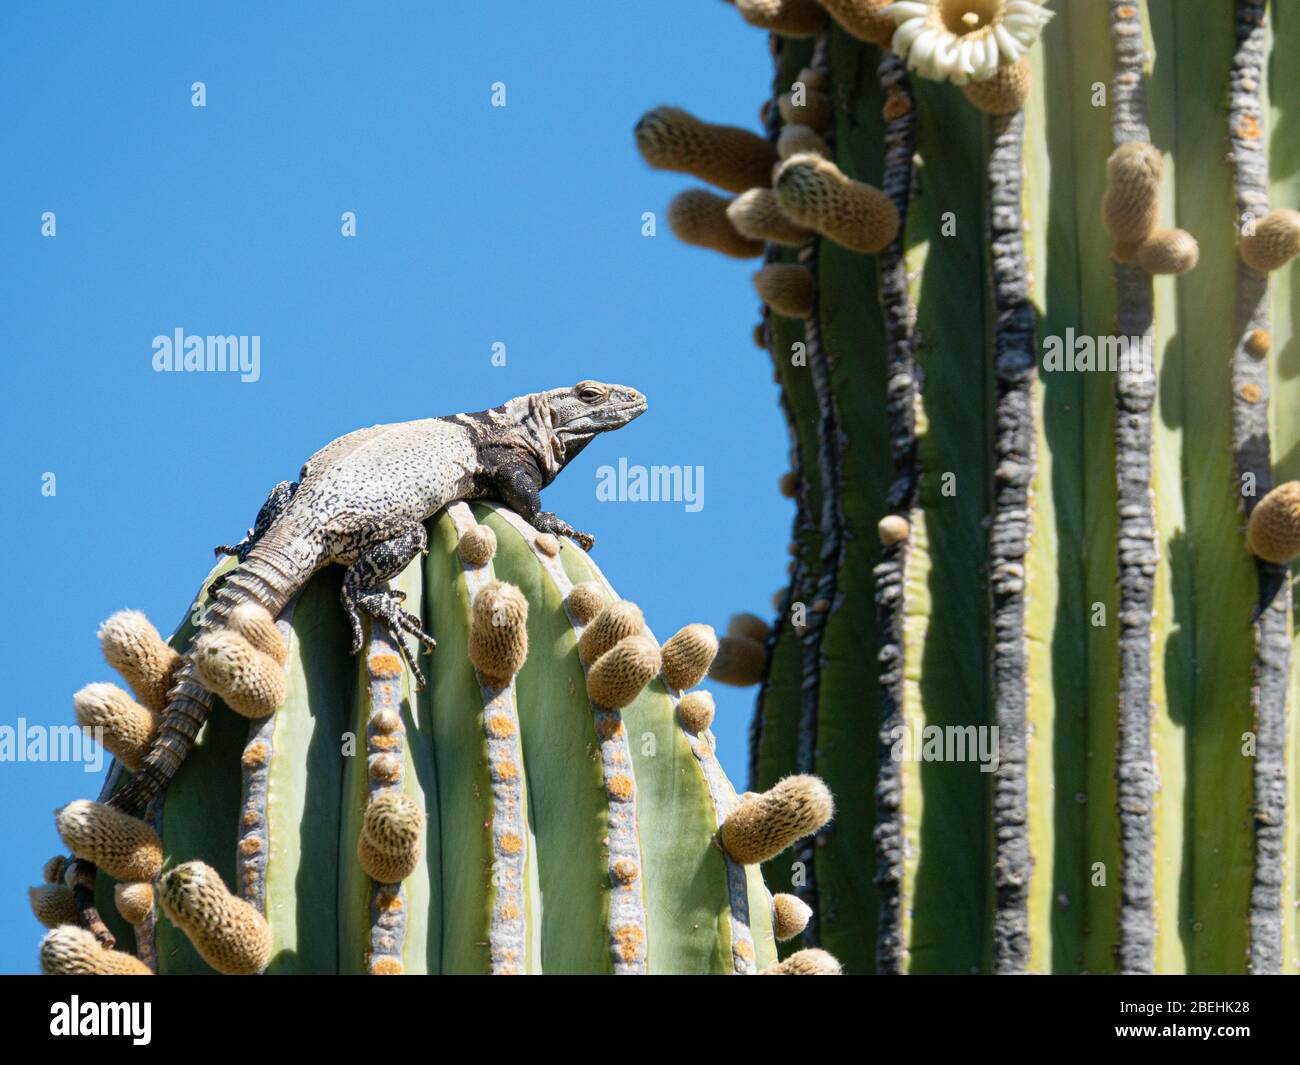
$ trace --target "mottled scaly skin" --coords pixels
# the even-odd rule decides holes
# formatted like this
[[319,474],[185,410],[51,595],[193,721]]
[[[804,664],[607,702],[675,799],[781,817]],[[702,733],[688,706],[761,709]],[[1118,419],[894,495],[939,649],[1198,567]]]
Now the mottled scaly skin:
[[[427,550],[424,522],[454,500],[498,497],[541,531],[574,538],[589,551],[594,539],[540,508],[540,492],[594,436],[625,425],[646,410],[646,399],[634,389],[587,380],[572,387],[527,395],[486,411],[369,427],[337,439],[310,457],[296,482],[281,482],[272,491],[247,537],[239,545],[216,550],[237,555],[241,564],[213,585],[214,594],[199,626],[201,633],[219,629],[238,603],[254,600],[275,616],[315,572],[332,563],[346,566],[341,600],[352,626],[354,654],[361,648],[363,613],[388,627],[396,635],[419,686],[424,680],[403,632],[431,649],[435,642],[401,606],[402,595],[388,585],[418,553]],[[138,814],[178,771],[215,698],[198,681],[192,661],[187,659],[176,677],[159,737],[140,771],[111,800],[116,807]]]

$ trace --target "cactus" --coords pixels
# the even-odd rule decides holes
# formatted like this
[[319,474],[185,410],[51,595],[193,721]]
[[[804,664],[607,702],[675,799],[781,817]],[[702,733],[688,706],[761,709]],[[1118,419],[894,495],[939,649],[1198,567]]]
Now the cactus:
[[[785,161],[768,187],[791,221],[818,232],[796,248],[769,240],[757,290],[794,460],[782,488],[795,502],[793,573],[765,642],[728,634],[718,655],[736,680],[758,682],[750,787],[762,793],[792,775],[816,773],[835,791],[836,820],[765,866],[767,883],[811,905],[806,927],[781,947],[790,971],[823,971],[826,948],[852,972],[1296,972],[1300,966],[1298,743],[1289,561],[1300,551],[1296,498],[1300,464],[1295,290],[1300,188],[1289,118],[1300,90],[1288,67],[1300,41],[1300,20],[1285,4],[1246,0],[1191,5],[1171,0],[821,0],[832,21],[816,37],[768,35],[776,66],[762,131]],[[853,190],[864,205],[892,202],[899,232],[856,238],[847,210],[813,211],[805,189]],[[818,132],[784,125],[782,102],[811,67],[834,112]],[[927,737],[992,742],[992,759],[923,748]],[[1151,359],[1108,361],[1117,336],[1150,344]],[[768,197],[728,185],[740,205]],[[732,652],[746,646],[751,668],[735,671]]]
[[[237,713],[219,704],[170,788],[140,822],[98,802],[78,800],[58,812],[58,827],[73,854],[99,864],[94,900],[117,943],[113,952],[78,924],[62,858],[50,862],[31,905],[52,930],[40,953],[47,972],[272,973],[756,973],[776,965],[777,906],[763,883],[751,839],[773,846],[820,827],[831,812],[829,794],[818,780],[805,781],[794,798],[740,802],[714,756],[709,692],[680,692],[701,682],[718,643],[708,625],[687,625],[660,649],[635,605],[618,599],[593,562],[573,544],[540,534],[500,505],[457,503],[427,525],[430,549],[394,582],[439,641],[426,660],[430,684],[417,693],[389,632],[372,628],[359,663],[349,655],[349,622],[339,606],[340,573],[318,574],[275,623],[255,608],[231,622],[231,645],[214,650],[213,680],[255,697]],[[119,615],[106,629],[109,658],[130,665],[132,683],[173,659],[142,615]],[[184,653],[206,602],[205,591],[169,644]],[[781,904],[782,930],[806,918],[801,907]],[[282,694],[268,712],[265,693],[272,666]],[[727,827],[746,847],[733,858],[719,837]],[[110,795],[128,768],[118,761],[100,798]],[[831,971],[826,961],[790,972]],[[139,712],[126,716],[134,737]]]

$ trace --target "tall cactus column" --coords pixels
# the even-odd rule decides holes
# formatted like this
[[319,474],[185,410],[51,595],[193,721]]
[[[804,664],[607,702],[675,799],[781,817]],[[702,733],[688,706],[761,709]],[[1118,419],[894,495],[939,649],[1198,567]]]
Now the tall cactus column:
[[[1251,691],[1256,733],[1254,791],[1255,856],[1250,908],[1250,972],[1262,974],[1280,973],[1283,967],[1283,868],[1287,853],[1287,681],[1290,662],[1291,589],[1286,568],[1277,562],[1257,558],[1261,611],[1254,623],[1256,648]],[[1273,487],[1269,424],[1270,392],[1268,350],[1271,334],[1268,274],[1240,260],[1237,265],[1236,335],[1232,358],[1233,452],[1247,517],[1259,499]],[[1263,147],[1267,129],[1263,95],[1268,38],[1264,0],[1236,0],[1236,45],[1231,72],[1229,128],[1238,218],[1246,229],[1269,214],[1268,156]]]
[[[739,196],[721,212],[745,239],[766,241],[758,288],[794,466],[781,485],[795,501],[791,583],[777,598],[751,746],[754,788],[810,766],[835,784],[838,817],[810,849],[768,865],[767,876],[817,898],[818,921],[808,931],[856,972],[1287,972],[1297,970],[1297,756],[1289,562],[1300,553],[1300,405],[1293,260],[1300,250],[1300,142],[1290,129],[1300,87],[1274,68],[1300,44],[1300,21],[1286,4],[1107,0],[823,0],[824,22],[804,3],[737,5],[738,15],[772,33],[777,71],[765,138],[781,158],[770,180],[753,168],[723,187]],[[900,228],[881,244],[862,237],[881,197],[890,201]],[[674,168],[714,182],[719,170],[680,156]]]

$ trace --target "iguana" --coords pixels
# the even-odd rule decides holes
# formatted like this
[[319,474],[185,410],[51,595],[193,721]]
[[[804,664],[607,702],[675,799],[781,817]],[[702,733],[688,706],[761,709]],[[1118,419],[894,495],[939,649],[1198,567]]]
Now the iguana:
[[[419,687],[425,680],[403,632],[432,649],[435,640],[421,628],[420,619],[402,609],[403,594],[388,585],[428,543],[424,522],[454,501],[489,497],[502,500],[540,531],[571,537],[589,551],[595,539],[540,508],[540,492],[595,436],[624,426],[648,409],[644,395],[629,387],[585,380],[573,386],[523,396],[486,411],[361,428],[330,443],[307,459],[296,482],[282,482],[273,488],[247,536],[236,546],[220,546],[216,552],[238,556],[239,565],[217,581],[199,626],[200,634],[221,627],[234,606],[252,599],[276,616],[315,572],[330,564],[346,565],[341,598],[351,625],[353,655],[362,647],[361,613],[390,628]],[[109,801],[118,809],[138,815],[177,773],[215,699],[199,682],[191,659],[178,668],[158,736],[141,768]]]

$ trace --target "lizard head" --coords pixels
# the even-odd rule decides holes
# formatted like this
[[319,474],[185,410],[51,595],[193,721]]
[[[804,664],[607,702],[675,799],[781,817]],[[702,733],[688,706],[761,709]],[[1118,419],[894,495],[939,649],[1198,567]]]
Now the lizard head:
[[643,394],[633,388],[585,379],[572,386],[536,393],[513,400],[500,409],[507,421],[524,432],[527,445],[540,462],[548,482],[597,435],[620,428],[635,419],[647,409],[647,401]]
[[544,394],[550,413],[550,426],[566,446],[566,450],[577,442],[585,443],[595,435],[620,428],[646,412],[647,402],[644,394],[627,386],[610,384],[592,380],[584,380],[570,387],[551,390]]

